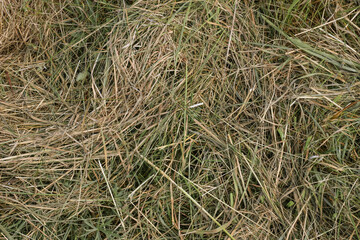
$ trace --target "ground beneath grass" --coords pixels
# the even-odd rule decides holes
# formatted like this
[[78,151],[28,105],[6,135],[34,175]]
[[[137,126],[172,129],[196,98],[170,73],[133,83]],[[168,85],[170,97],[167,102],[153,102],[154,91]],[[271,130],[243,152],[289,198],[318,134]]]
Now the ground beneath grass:
[[193,0],[140,0],[134,1],[112,0],[2,0],[0,4],[0,239],[305,239],[360,239],[360,7],[357,1],[333,0],[287,0],[283,1]]

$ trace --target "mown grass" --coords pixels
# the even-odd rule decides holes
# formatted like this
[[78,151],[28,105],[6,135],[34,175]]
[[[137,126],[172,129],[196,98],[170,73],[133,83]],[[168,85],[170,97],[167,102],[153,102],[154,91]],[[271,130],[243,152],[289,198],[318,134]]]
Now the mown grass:
[[0,6],[0,239],[360,239],[360,185],[359,181],[360,115],[360,9],[357,1],[315,1],[311,0],[263,1],[184,1],[166,0],[112,1],[3,0]]

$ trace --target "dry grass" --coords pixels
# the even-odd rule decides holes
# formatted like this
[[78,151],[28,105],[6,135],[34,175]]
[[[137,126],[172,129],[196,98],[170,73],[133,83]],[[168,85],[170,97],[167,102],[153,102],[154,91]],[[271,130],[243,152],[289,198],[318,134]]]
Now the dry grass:
[[184,1],[166,0],[110,1],[2,0],[0,7],[0,239],[360,239],[360,131],[360,9],[356,2],[342,0],[330,1],[297,0],[289,1]]

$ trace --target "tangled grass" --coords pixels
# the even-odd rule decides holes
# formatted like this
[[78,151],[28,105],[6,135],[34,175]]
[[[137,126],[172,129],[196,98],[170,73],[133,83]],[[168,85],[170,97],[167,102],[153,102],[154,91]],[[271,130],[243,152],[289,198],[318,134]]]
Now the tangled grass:
[[85,1],[57,0],[1,0],[0,8],[0,239],[328,239],[360,239],[360,77],[360,8],[356,1],[276,0],[259,1],[191,0]]

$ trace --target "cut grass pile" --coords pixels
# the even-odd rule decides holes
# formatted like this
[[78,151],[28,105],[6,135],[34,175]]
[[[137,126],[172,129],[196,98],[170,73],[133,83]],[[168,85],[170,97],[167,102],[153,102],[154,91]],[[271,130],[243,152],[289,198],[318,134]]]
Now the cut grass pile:
[[261,1],[213,0],[177,1],[139,0],[132,3],[121,0],[3,0],[0,4],[0,239],[360,239],[360,23],[360,8],[356,1],[274,0]]

